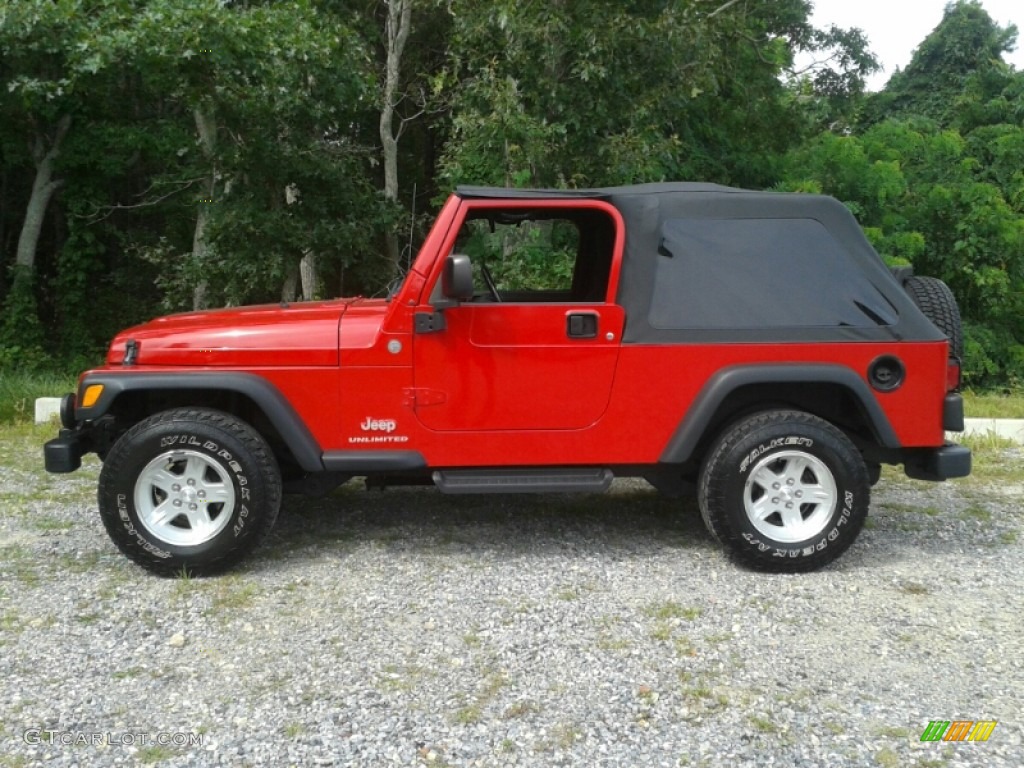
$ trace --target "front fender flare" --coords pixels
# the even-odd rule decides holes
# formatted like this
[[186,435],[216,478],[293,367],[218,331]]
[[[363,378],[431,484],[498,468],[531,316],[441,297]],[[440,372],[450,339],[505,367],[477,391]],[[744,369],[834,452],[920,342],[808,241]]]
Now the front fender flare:
[[280,391],[267,380],[254,374],[231,372],[147,373],[138,372],[124,373],[103,372],[85,374],[79,388],[80,393],[93,384],[102,384],[105,388],[96,403],[90,407],[76,406],[75,415],[77,421],[94,421],[109,412],[118,397],[126,392],[159,391],[225,391],[238,393],[250,399],[261,409],[283,440],[302,469],[308,472],[324,472],[321,448],[303,420]]

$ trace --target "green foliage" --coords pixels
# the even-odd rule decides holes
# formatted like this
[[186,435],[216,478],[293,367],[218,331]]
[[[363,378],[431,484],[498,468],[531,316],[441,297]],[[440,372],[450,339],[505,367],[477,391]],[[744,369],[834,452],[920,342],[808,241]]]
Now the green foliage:
[[595,0],[533,4],[507,1],[455,0],[451,4],[454,28],[448,66],[438,86],[451,91],[451,133],[441,164],[442,177],[451,183],[466,181],[510,185],[576,187],[681,178],[752,184],[771,184],[778,154],[799,139],[805,123],[793,107],[779,78],[789,67],[797,50],[833,50],[839,65],[833,77],[807,80],[810,98],[847,95],[863,86],[862,75],[875,65],[856,35],[839,30],[816,31],[806,22],[810,6],[801,0],[742,5],[641,1],[611,3]]
[[854,134],[822,133],[788,156],[781,189],[831,193],[846,203],[859,219],[871,241],[889,264],[912,264],[918,273],[939,277],[951,286],[966,322],[965,381],[981,388],[1019,383],[1022,342],[1024,338],[1024,206],[1024,75],[1010,71],[998,58],[1015,37],[1015,29],[999,29],[976,3],[951,3],[942,23],[920,48],[908,69],[891,80],[885,91],[870,99],[870,127]]
[[[374,293],[395,276],[382,247],[385,233],[398,233],[403,246],[425,232],[435,207],[455,183],[577,187],[680,178],[835,195],[852,209],[885,259],[949,281],[968,321],[966,377],[980,387],[1018,381],[1024,323],[1024,76],[1001,61],[1017,32],[994,23],[978,2],[958,1],[883,93],[863,99],[864,77],[878,66],[861,31],[812,27],[808,0],[729,4],[716,0],[549,0],[450,0],[414,3],[411,36],[399,71],[400,205],[383,199],[378,126],[386,4],[381,0],[299,0],[293,3],[152,0],[0,0],[0,365],[9,370],[93,364],[114,332],[168,309],[191,309],[198,284],[212,306],[279,299],[303,256],[316,256],[319,294]],[[498,248],[517,248],[525,259],[493,261],[495,276],[508,285],[556,285],[566,279],[576,245],[524,229]],[[53,188],[30,269],[12,270],[32,191],[48,156]],[[802,51],[820,62],[801,72],[794,63]]]
[[58,374],[28,373],[22,370],[13,370],[0,360],[0,424],[23,423],[31,422],[34,417],[34,406],[36,398],[45,397],[56,397],[75,389],[75,377]]
[[[460,235],[459,249],[470,256],[476,268],[487,267],[501,291],[522,291],[569,290],[572,284],[573,270],[579,249],[579,231],[576,225],[564,220],[536,221],[522,222],[512,226],[494,225],[484,220],[475,220],[466,223]],[[481,278],[477,283],[482,289],[484,284]]]
[[883,92],[869,100],[864,116],[865,123],[869,124],[893,117],[923,116],[937,121],[945,127],[957,121],[960,98],[969,79],[1006,67],[1001,62],[1001,55],[1015,47],[1018,29],[1012,25],[1004,29],[992,20],[978,0],[957,0],[947,5],[943,20],[918,47],[906,69],[893,75]]
[[15,267],[11,286],[3,306],[3,320],[0,326],[0,370],[31,372],[47,367],[48,355],[43,351],[45,336],[38,315],[37,304],[30,272],[24,268]]
[[1024,385],[1024,345],[1004,326],[992,326],[973,323],[966,323],[965,328],[965,346],[963,372],[963,379],[965,386],[985,390],[1007,387],[1017,389]]

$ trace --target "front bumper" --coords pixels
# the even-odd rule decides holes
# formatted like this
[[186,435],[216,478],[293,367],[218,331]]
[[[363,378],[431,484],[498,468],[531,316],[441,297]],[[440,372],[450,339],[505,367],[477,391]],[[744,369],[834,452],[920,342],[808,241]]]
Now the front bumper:
[[86,433],[81,430],[62,429],[58,437],[47,442],[44,446],[45,470],[52,473],[68,473],[77,470],[81,465],[81,457],[86,453],[92,450],[91,441]]
[[82,456],[88,452],[83,444],[82,435],[69,429],[60,429],[60,436],[48,441],[43,447],[43,458],[46,460],[46,472],[73,472],[82,466]]
[[44,459],[46,471],[53,473],[70,473],[81,467],[81,456],[94,449],[90,435],[91,429],[76,422],[75,413],[77,398],[76,393],[68,393],[61,398],[60,417],[63,428],[56,439],[48,441],[44,446]]
[[932,481],[941,481],[949,479],[969,476],[972,466],[971,450],[965,446],[952,443],[947,443],[940,448],[920,450],[916,450],[904,459],[905,474],[914,479]]

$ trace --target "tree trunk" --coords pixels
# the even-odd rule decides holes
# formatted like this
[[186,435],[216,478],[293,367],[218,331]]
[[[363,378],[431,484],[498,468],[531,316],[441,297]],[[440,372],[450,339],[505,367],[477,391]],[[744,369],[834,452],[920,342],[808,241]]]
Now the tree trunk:
[[311,301],[318,298],[318,287],[319,279],[317,257],[312,251],[306,251],[303,256],[299,265],[301,280],[303,299],[306,301]]
[[[209,246],[206,235],[217,178],[216,159],[216,122],[212,111],[198,107],[193,111],[202,154],[210,162],[210,174],[205,186],[205,194],[198,205],[193,242],[193,260],[200,268],[208,260]],[[208,285],[205,278],[199,278],[193,290],[193,310],[205,309],[208,303],[207,292]]]
[[31,274],[34,270],[38,243],[48,206],[55,192],[63,184],[62,180],[53,178],[54,164],[59,154],[61,144],[71,125],[71,115],[65,115],[60,119],[53,139],[48,148],[42,136],[37,136],[33,149],[33,156],[36,167],[36,174],[17,246],[16,265],[23,268]]
[[[384,196],[388,201],[398,202],[398,136],[394,129],[394,117],[397,101],[401,61],[410,32],[412,0],[385,0],[387,7],[387,16],[385,30],[385,41],[386,55],[384,88],[381,101],[380,132],[384,171]],[[396,270],[400,269],[400,249],[397,235],[392,230],[386,234],[387,255]]]
[[281,297],[282,302],[286,302],[290,303],[296,300],[299,275],[299,267],[298,262],[290,261],[286,267],[286,272]]

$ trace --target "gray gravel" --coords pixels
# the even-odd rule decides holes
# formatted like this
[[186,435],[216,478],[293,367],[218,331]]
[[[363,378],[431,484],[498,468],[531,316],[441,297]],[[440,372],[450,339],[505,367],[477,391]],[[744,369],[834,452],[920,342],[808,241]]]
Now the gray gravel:
[[[704,531],[694,502],[663,499],[641,483],[617,481],[611,494],[598,497],[446,497],[429,490],[362,491],[347,486],[327,500],[287,499],[279,527],[258,554],[232,575],[202,580],[161,580],[128,563],[105,537],[92,498],[98,463],[59,479],[37,471],[38,441],[0,442],[0,460],[9,465],[0,495],[0,766],[214,765],[435,766],[1017,766],[1024,764],[1024,645],[1021,638],[1024,572],[1021,451],[1003,451],[997,480],[925,485],[888,473],[875,491],[869,527],[846,556],[823,572],[797,576],[762,575],[734,567]],[[999,721],[986,743],[922,743],[918,737],[931,719]]]

